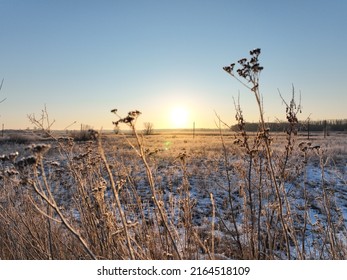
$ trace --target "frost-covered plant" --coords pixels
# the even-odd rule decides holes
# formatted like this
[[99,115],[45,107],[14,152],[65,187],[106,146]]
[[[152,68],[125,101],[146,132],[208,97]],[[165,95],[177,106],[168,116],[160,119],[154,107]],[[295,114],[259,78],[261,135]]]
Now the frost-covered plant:
[[[234,225],[234,234],[236,239],[240,240],[242,236],[246,236],[242,250],[240,250],[242,258],[284,258],[280,253],[285,253],[285,258],[289,259],[293,258],[302,259],[311,258],[309,251],[313,246],[307,237],[307,230],[310,225],[309,214],[310,210],[308,200],[306,187],[304,183],[303,199],[305,203],[303,212],[297,211],[297,204],[298,197],[293,197],[298,194],[294,192],[291,186],[296,185],[295,176],[302,176],[307,165],[308,148],[304,149],[304,144],[296,146],[296,141],[299,123],[297,115],[301,112],[301,103],[297,104],[295,100],[295,92],[293,88],[291,101],[287,103],[280,94],[282,100],[286,107],[286,116],[288,123],[285,133],[286,141],[282,148],[273,149],[274,136],[270,131],[265,121],[263,100],[260,90],[259,80],[260,74],[263,69],[259,62],[260,48],[250,51],[250,58],[244,58],[223,68],[226,72],[251,91],[255,98],[259,111],[259,125],[256,135],[249,134],[245,128],[245,122],[240,104],[235,103],[236,115],[239,131],[236,135],[234,143],[241,151],[241,156],[245,163],[244,165],[234,165],[232,170],[234,175],[244,181],[239,189],[243,204],[240,216],[243,221],[243,231],[239,233]],[[324,178],[322,178],[323,194],[323,204],[325,211],[326,221],[329,228],[326,240],[330,241],[330,248],[321,243],[320,250],[325,251],[332,259],[341,258],[342,254],[337,254],[336,250],[340,251],[341,245],[337,241],[337,233],[333,225],[338,220],[332,221],[331,214],[337,206],[328,202],[332,199],[324,189]],[[297,158],[299,148],[305,153],[304,161],[300,165]],[[313,146],[309,148],[319,150],[319,146]],[[236,219],[235,215],[232,215],[232,222]],[[235,208],[235,202],[229,206]],[[328,207],[334,205],[333,209]]]

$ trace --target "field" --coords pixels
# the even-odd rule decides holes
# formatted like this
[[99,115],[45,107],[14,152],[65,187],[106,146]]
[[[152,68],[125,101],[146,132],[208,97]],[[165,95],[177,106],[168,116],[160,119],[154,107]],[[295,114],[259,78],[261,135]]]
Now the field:
[[93,131],[67,132],[7,131],[1,139],[0,170],[0,259],[346,259],[347,255],[347,177],[347,135],[334,133],[324,139],[322,133],[317,133],[307,140],[305,135],[286,133],[271,133],[271,165],[267,156],[266,148],[259,133],[233,132],[227,130],[197,131],[194,137],[190,131],[167,131],[149,135],[143,135],[135,130],[123,134],[99,133]]
[[280,96],[285,107],[286,122],[282,132],[274,132],[265,120],[263,101],[259,88],[260,73],[263,69],[258,60],[260,49],[250,51],[251,59],[243,58],[238,61],[238,68],[234,62],[223,69],[248,89],[254,97],[259,111],[259,120],[253,133],[247,129],[240,104],[234,101],[236,125],[235,132],[217,116],[217,131],[167,131],[154,134],[150,123],[144,131],[137,130],[136,124],[142,112],[130,111],[126,117],[119,116],[116,108],[110,111],[116,115],[115,134],[92,130],[70,131],[51,131],[52,124],[45,107],[39,119],[33,114],[28,116],[36,131],[5,131],[1,137],[0,172],[0,259],[156,259],[160,260],[183,259],[257,259],[273,260],[280,259],[323,259],[328,260],[347,259],[347,136],[346,131],[328,132],[327,121],[323,122],[324,132],[308,135],[300,134],[305,126],[296,116],[302,112],[301,103],[296,103],[294,87],[289,103]]

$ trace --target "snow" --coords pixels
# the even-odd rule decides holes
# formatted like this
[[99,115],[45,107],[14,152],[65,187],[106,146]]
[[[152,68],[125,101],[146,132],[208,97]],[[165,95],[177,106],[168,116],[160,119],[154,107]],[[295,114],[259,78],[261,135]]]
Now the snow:
[[[162,201],[170,221],[174,226],[181,226],[183,201],[189,201],[192,213],[192,223],[197,230],[211,231],[213,204],[215,205],[215,238],[222,239],[228,235],[227,230],[236,230],[229,216],[234,215],[236,219],[236,228],[245,243],[247,239],[247,227],[244,223],[248,218],[243,210],[249,197],[247,190],[248,185],[247,176],[248,161],[239,154],[229,152],[227,167],[219,142],[210,142],[194,143],[177,138],[163,141],[157,140],[149,150],[155,150],[156,146],[166,142],[165,149],[161,149],[147,158],[152,171],[157,191],[157,198]],[[341,159],[338,164],[327,160],[323,170],[317,159],[310,161],[301,168],[291,168],[299,165],[300,156],[295,163],[290,163],[288,180],[284,181],[284,189],[291,209],[287,209],[287,205],[283,201],[283,208],[285,212],[291,210],[294,214],[294,225],[300,231],[305,223],[305,245],[308,250],[314,247],[316,243],[323,242],[319,235],[330,226],[327,219],[327,210],[332,214],[333,223],[342,242],[346,244],[347,204],[347,169],[346,158]],[[122,179],[127,180],[120,193],[123,204],[123,211],[127,212],[127,217],[133,221],[137,221],[136,194],[141,198],[144,216],[149,220],[154,218],[154,205],[144,165],[140,158],[130,149],[115,148],[110,144],[105,150],[116,181]],[[73,203],[73,197],[76,192],[77,184],[67,160],[62,154],[58,153],[56,148],[55,152],[49,153],[45,156],[44,162],[46,171],[59,204],[68,210],[73,219],[77,221],[81,220],[81,214],[77,208],[69,209]],[[95,166],[85,166],[87,159],[82,158],[75,161],[81,173],[93,171],[91,178],[86,177],[86,188],[93,188],[87,184],[98,181],[97,176],[108,177],[97,158],[93,159]],[[266,224],[265,215],[279,208],[270,191],[271,181],[264,179],[262,187],[264,191],[262,195],[262,226]],[[257,203],[258,171],[253,170],[251,174],[254,207],[256,211]],[[82,143],[72,151],[70,156],[75,159],[92,146]],[[108,182],[105,195],[107,201],[113,202],[113,195]],[[9,173],[11,165],[7,163],[2,165],[5,173]],[[177,158],[183,152],[188,155],[184,162]],[[295,247],[291,244],[294,257],[298,254]],[[179,227],[180,236],[184,239],[184,231]],[[90,156],[95,156],[97,152],[95,146]],[[19,151],[19,156],[26,155],[22,146],[23,153]],[[283,252],[278,252],[279,258],[283,257]],[[312,259],[318,257],[308,252]],[[210,194],[213,194],[214,201],[212,203]],[[327,202],[332,208],[327,209]],[[231,210],[230,201],[234,205]],[[111,203],[109,208],[115,207]],[[5,152],[2,158],[7,157]]]

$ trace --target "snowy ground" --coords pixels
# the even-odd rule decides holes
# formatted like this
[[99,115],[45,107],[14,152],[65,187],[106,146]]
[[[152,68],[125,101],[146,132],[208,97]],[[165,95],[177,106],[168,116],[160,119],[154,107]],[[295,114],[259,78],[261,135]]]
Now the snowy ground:
[[[235,139],[232,135],[225,136],[226,154],[223,153],[220,136],[216,135],[185,135],[164,134],[144,137],[144,146],[146,150],[148,162],[151,168],[160,197],[167,207],[172,207],[174,201],[178,201],[187,198],[187,191],[192,210],[193,223],[197,227],[204,227],[212,218],[212,207],[214,202],[217,215],[217,221],[230,213],[229,199],[231,195],[235,208],[235,214],[242,210],[244,201],[240,194],[241,186],[245,184],[243,169],[246,173],[247,160],[239,154],[233,144]],[[299,172],[290,171],[291,179],[287,181],[285,186],[292,208],[303,218],[305,205],[309,207],[308,230],[314,231],[318,223],[326,223],[326,210],[323,206],[324,193],[329,195],[329,200],[337,210],[332,212],[341,232],[347,228],[347,134],[331,136],[327,139],[318,136],[310,141],[315,145],[319,145],[324,156],[320,159],[316,154],[312,153],[306,163],[302,165],[302,157],[298,154],[289,165],[294,171],[296,166],[301,165]],[[151,194],[148,184],[148,180],[143,164],[133,150],[122,136],[109,136],[104,142],[104,147],[109,163],[113,168],[115,179],[124,179],[126,183],[123,187],[124,197],[130,197],[129,193],[135,190],[145,203],[152,207]],[[57,143],[51,142],[52,148],[45,156],[44,161],[47,172],[53,176],[59,169],[63,174],[68,168],[67,160],[64,154],[59,153]],[[0,155],[6,156],[18,150],[18,160],[29,156],[31,152],[26,149],[28,144],[2,144]],[[97,153],[94,144],[81,142],[76,144],[71,150],[70,156],[83,165],[83,160],[79,159],[88,149],[93,153]],[[60,203],[68,203],[73,195],[66,187],[59,188],[57,184],[54,191],[61,198]],[[59,178],[61,187],[69,183],[68,171],[63,177],[54,177]],[[3,172],[12,168],[10,163],[2,163]],[[224,235],[221,223],[216,230],[216,234]],[[244,216],[240,214],[237,221],[241,229]],[[171,214],[173,222],[178,212],[176,208]],[[283,142],[282,138],[278,136],[279,145],[274,148],[279,149]],[[314,239],[314,234],[308,233],[308,239]],[[302,137],[296,143],[307,140]],[[111,194],[109,186],[107,193]],[[74,215],[78,218],[78,211]],[[226,225],[231,221],[224,221]],[[130,137],[130,141],[135,141]],[[213,193],[213,203],[211,199]]]

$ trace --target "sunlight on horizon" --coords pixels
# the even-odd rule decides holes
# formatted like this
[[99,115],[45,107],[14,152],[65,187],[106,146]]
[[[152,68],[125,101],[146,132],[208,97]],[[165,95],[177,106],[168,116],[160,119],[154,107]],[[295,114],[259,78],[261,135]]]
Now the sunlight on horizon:
[[174,106],[170,111],[170,119],[169,128],[186,128],[190,127],[189,117],[190,113],[188,109],[182,106]]

